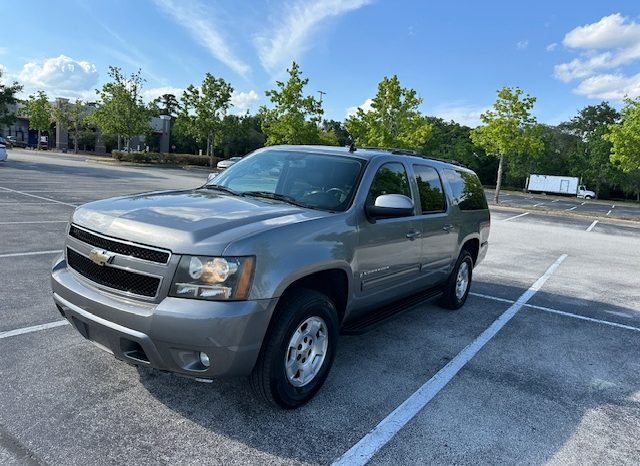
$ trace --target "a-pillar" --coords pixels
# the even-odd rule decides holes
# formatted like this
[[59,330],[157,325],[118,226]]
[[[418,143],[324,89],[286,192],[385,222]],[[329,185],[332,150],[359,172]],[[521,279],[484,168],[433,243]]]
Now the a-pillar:
[[[66,152],[68,148],[68,128],[59,121],[55,121],[56,129],[56,149],[60,151]],[[67,98],[56,98],[55,105],[58,109],[62,109],[70,104]]]

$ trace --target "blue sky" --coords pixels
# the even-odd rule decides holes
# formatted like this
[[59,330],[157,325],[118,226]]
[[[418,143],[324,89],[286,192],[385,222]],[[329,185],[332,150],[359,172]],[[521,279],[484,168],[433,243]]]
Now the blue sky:
[[496,88],[516,85],[538,98],[535,113],[540,122],[555,124],[571,117],[579,108],[606,99],[618,105],[624,95],[640,96],[640,5],[635,1],[549,1],[525,2],[505,1],[313,0],[197,1],[181,0],[85,0],[53,2],[49,0],[21,0],[19,8],[3,8],[3,25],[0,29],[0,64],[7,78],[16,78],[25,85],[25,94],[43,88],[51,96],[93,98],[95,88],[105,82],[109,65],[121,66],[126,73],[142,67],[147,99],[167,91],[178,93],[190,83],[199,84],[206,72],[225,78],[235,89],[236,112],[268,103],[263,93],[280,79],[293,58],[300,63],[304,75],[310,78],[308,92],[324,91],[325,117],[342,120],[350,109],[365,105],[383,76],[397,74],[404,86],[415,88],[423,99],[422,112],[476,126],[479,114],[494,102]]

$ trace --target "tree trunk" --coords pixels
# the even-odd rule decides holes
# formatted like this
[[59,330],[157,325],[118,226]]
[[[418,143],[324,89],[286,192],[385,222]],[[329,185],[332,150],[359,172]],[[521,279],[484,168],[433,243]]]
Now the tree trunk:
[[117,142],[117,146],[119,152],[121,149],[121,137],[118,133]]
[[77,129],[74,133],[74,154],[78,155],[78,132]]
[[207,146],[206,151],[207,155],[209,158],[209,167],[212,168],[213,166],[213,161],[211,151],[211,138],[210,134],[208,134],[207,139]]
[[131,137],[127,137],[126,139],[127,143],[127,151],[129,155],[131,152],[131,145],[132,139]]
[[495,204],[499,204],[499,196],[501,187],[502,179],[503,167],[504,155],[500,153],[500,156],[497,176],[496,187],[494,199]]
[[38,130],[37,137],[37,143],[36,150],[39,151],[40,149],[41,131],[42,130]]

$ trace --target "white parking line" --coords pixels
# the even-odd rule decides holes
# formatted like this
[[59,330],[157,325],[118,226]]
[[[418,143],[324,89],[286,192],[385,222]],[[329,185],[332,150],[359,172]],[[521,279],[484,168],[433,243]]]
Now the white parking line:
[[502,221],[508,221],[521,217],[525,216],[529,214],[529,212],[526,212],[512,217],[510,217]]
[[560,201],[558,200],[560,199],[556,199],[551,202],[553,203]]
[[[640,332],[640,328],[605,320],[592,318],[568,312],[546,307],[529,304],[525,304],[525,307],[543,311],[577,319],[623,329]],[[483,294],[472,292],[468,294],[478,297],[495,301],[509,303],[514,303],[514,301]]]
[[50,254],[54,254],[62,252],[62,250],[49,250],[47,251],[40,251],[30,252],[14,253],[0,254],[0,258],[18,257],[25,256],[45,255]]
[[41,221],[14,221],[0,222],[0,225],[25,224],[30,224],[51,223],[66,223],[69,221],[67,220],[43,220]]
[[592,231],[593,229],[599,221],[598,220],[594,220],[591,224],[586,230],[588,232]]
[[583,202],[580,204],[581,206],[586,204],[586,202]]
[[51,202],[69,206],[74,207],[78,207],[74,204],[68,203],[49,198],[36,195],[27,193],[20,191],[0,186],[0,189],[19,194],[32,197]]
[[574,207],[567,209],[567,211],[571,211],[577,208],[577,206],[574,206]]
[[611,210],[609,210],[606,215],[609,216],[607,215],[611,215],[609,214],[613,211]]
[[447,385],[453,378],[516,314],[542,287],[548,279],[566,258],[566,253],[557,259],[535,283],[526,291],[497,319],[477,338],[467,346],[456,356],[413,394],[384,419],[371,431],[332,464],[333,466],[364,465],[385,445]]
[[62,320],[44,324],[38,325],[2,332],[0,332],[0,339],[2,339],[14,336],[25,334],[57,327],[69,324],[68,320]]
[[543,203],[539,203],[537,204],[536,204],[532,207],[535,207],[540,206],[545,204]]

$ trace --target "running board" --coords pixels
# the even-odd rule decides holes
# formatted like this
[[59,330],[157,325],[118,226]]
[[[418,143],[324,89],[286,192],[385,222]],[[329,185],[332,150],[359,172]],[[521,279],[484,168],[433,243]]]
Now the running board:
[[417,305],[442,294],[442,287],[436,287],[408,297],[377,309],[372,310],[361,317],[344,325],[341,329],[341,334],[348,335],[359,335],[367,332],[405,311],[409,310]]

